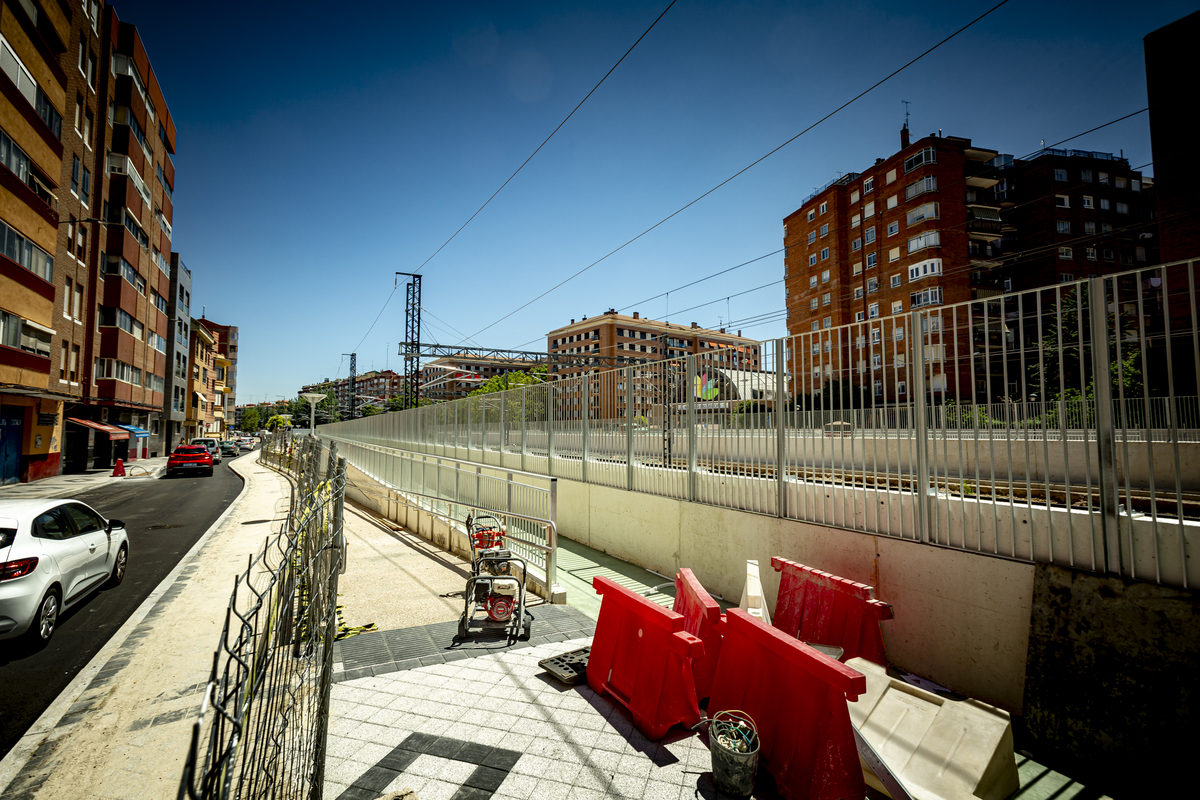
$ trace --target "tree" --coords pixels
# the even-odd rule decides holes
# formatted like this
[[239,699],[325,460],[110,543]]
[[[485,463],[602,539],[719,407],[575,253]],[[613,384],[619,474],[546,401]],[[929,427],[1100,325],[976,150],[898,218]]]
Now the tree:
[[533,385],[545,383],[547,379],[548,370],[546,366],[542,365],[533,368],[527,373],[523,371],[510,371],[500,375],[494,376],[469,394],[473,396],[499,392],[525,385]]
[[[1060,343],[1058,321],[1052,313],[1048,314],[1042,328],[1041,348],[1044,354],[1041,365],[1034,359],[1026,365],[1029,391],[1039,393],[1042,400],[1067,400],[1071,397],[1060,397],[1059,387],[1060,375],[1068,396],[1074,391],[1075,399],[1079,399],[1080,375],[1090,372],[1080,363],[1079,320],[1079,290],[1063,295],[1060,310],[1062,329]],[[1127,313],[1108,312],[1106,316],[1107,347],[1112,397],[1119,398],[1122,388],[1126,397],[1142,394],[1142,371],[1139,348],[1130,345],[1138,338],[1137,318]],[[1092,374],[1086,385],[1086,399],[1094,399],[1094,376]],[[1121,334],[1121,359],[1115,359],[1118,326]],[[1089,324],[1086,315],[1082,325],[1086,331]],[[1089,315],[1090,311],[1085,304],[1084,314]],[[1092,347],[1090,341],[1084,347]]]
[[261,426],[259,414],[257,408],[246,408],[243,412],[242,419],[240,426],[241,431],[252,432],[259,430]]
[[[336,395],[331,382],[325,382],[316,387],[314,391],[325,395],[324,399],[318,401],[315,410],[315,420],[316,424],[336,422],[340,420]],[[289,410],[294,420],[303,425],[307,426],[310,418],[310,407],[306,398],[298,397],[289,403]]]
[[266,428],[272,431],[274,431],[280,428],[290,428],[290,423],[286,418],[278,414],[275,414],[268,419],[266,423]]

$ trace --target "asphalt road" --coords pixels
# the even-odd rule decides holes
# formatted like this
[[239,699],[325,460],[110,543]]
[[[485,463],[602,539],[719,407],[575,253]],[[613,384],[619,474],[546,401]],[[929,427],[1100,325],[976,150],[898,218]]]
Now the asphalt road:
[[189,550],[241,491],[243,480],[229,468],[230,457],[217,466],[212,477],[187,476],[114,484],[75,497],[109,518],[124,520],[131,545],[127,574],[120,587],[100,589],[59,617],[59,628],[46,648],[37,651],[20,642],[0,641],[0,757],[5,756],[27,730]]

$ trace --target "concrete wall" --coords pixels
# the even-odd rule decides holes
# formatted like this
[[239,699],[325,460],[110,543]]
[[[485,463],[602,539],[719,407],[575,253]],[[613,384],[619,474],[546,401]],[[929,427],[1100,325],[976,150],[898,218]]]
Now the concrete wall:
[[707,589],[737,603],[743,587],[745,559],[759,559],[766,594],[772,607],[778,590],[778,575],[767,566],[771,556],[781,556],[877,587],[877,596],[895,606],[896,619],[882,626],[888,654],[893,663],[968,695],[1019,713],[1023,702],[1034,569],[1032,564],[927,545],[907,540],[859,533],[564,480],[559,480],[559,534],[669,576],[683,565],[692,569]]

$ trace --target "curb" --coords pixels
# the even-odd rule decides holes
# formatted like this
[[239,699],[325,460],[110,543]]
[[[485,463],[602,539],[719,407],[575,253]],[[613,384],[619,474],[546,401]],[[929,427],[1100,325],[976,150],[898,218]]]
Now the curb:
[[239,494],[179,561],[175,567],[134,611],[121,627],[36,720],[7,755],[0,762],[0,795],[4,792],[78,699],[84,692],[92,681],[159,601],[237,507],[250,489],[250,479],[239,471],[234,470],[243,481],[243,488]]

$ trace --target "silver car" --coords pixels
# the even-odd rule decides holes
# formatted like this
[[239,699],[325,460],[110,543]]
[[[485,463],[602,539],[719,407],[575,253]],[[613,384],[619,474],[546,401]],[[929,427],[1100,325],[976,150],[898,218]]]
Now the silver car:
[[221,452],[218,439],[206,437],[200,438],[193,438],[189,444],[205,446],[213,457],[214,464],[221,464]]
[[124,523],[119,520],[107,520],[88,505],[74,500],[54,499],[0,499],[0,640],[15,638],[25,634],[36,643],[47,643],[55,631],[60,613],[84,599],[101,584],[116,585],[122,582],[127,568],[129,545]]

